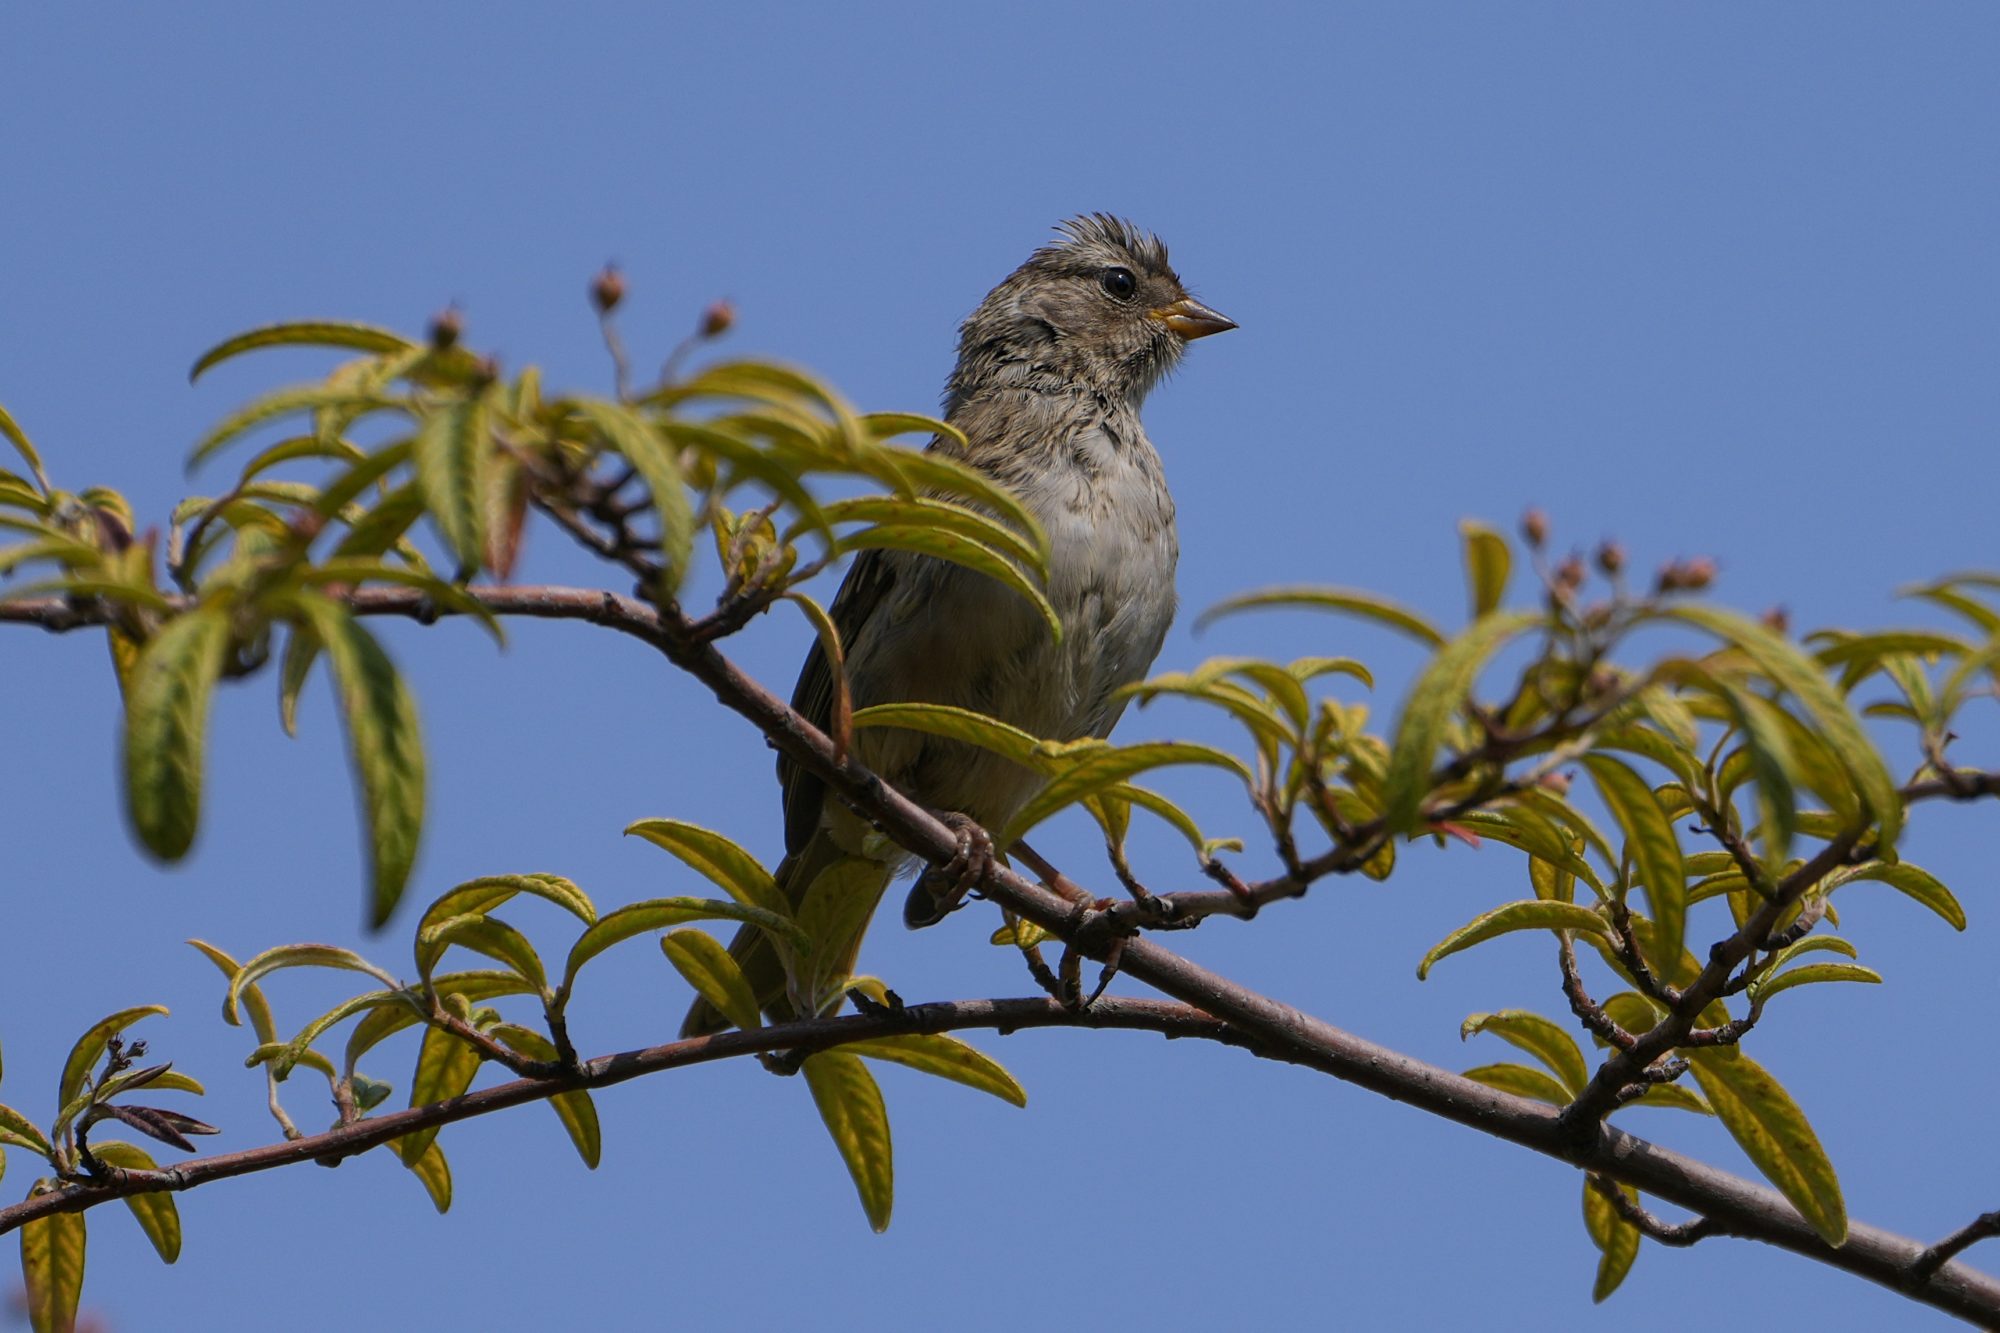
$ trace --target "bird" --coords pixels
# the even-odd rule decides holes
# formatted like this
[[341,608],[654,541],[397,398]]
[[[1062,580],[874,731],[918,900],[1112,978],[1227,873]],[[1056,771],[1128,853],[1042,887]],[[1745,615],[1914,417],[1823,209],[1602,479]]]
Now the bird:
[[[1126,705],[1120,688],[1142,679],[1162,646],[1175,612],[1178,535],[1162,462],[1139,418],[1147,394],[1180,362],[1188,343],[1238,326],[1188,294],[1160,239],[1119,217],[1093,212],[1059,223],[1055,236],[989,292],[960,328],[956,363],[943,396],[943,419],[963,437],[934,436],[927,448],[969,465],[1010,490],[1041,524],[1049,540],[1047,595],[1064,629],[1059,643],[1031,603],[996,579],[928,555],[870,548],[856,557],[832,603],[853,708],[916,700],[977,711],[1049,740],[1106,737]],[[1000,829],[1036,791],[1039,776],[989,751],[950,739],[894,728],[866,728],[854,735],[854,753],[870,770],[953,826],[961,844],[952,864],[925,872],[910,890],[904,916],[911,928],[932,924],[955,907],[994,855],[985,829]],[[785,848],[774,879],[794,907],[828,867],[874,858],[880,866],[843,881],[843,891],[869,894],[868,915],[908,856],[889,848],[814,775],[781,756]],[[799,1014],[776,950],[758,927],[745,925],[730,947],[764,1010],[779,1021]],[[824,731],[831,723],[834,685],[828,656],[815,639],[793,694],[792,707]],[[683,1024],[683,1037],[719,1032],[730,1022],[707,1001],[696,1001]],[[857,928],[835,975],[851,972],[861,933]]]

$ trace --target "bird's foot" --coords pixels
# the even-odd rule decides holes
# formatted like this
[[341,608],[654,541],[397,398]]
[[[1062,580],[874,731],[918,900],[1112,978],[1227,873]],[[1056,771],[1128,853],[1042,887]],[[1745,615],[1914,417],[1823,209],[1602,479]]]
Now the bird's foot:
[[958,812],[939,812],[937,817],[953,830],[958,844],[953,857],[943,865],[930,868],[920,875],[906,899],[904,915],[906,926],[913,929],[932,925],[962,905],[965,899],[998,863],[991,835],[975,821]]

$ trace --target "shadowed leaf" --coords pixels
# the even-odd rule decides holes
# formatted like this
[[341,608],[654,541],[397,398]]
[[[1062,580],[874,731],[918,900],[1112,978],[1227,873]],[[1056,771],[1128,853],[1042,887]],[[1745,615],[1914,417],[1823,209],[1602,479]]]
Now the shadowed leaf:
[[822,1119],[853,1180],[871,1226],[878,1233],[887,1229],[893,1205],[893,1156],[889,1122],[879,1088],[859,1057],[836,1049],[807,1056],[801,1068]]

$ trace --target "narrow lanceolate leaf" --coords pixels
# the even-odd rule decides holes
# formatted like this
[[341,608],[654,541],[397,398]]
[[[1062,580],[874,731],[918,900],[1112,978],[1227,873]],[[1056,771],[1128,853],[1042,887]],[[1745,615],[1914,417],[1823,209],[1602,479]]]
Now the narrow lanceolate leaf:
[[499,919],[480,914],[465,914],[433,924],[419,934],[415,951],[420,975],[427,979],[446,950],[455,945],[496,960],[511,968],[536,992],[548,994],[545,967],[533,946],[521,932]]
[[[412,1078],[410,1107],[420,1107],[461,1095],[469,1088],[481,1062],[480,1052],[463,1040],[439,1028],[429,1027],[425,1032]],[[414,1167],[431,1148],[440,1128],[432,1125],[395,1140],[392,1146],[406,1165]]]
[[191,471],[222,447],[258,426],[281,417],[302,412],[331,408],[351,420],[363,413],[402,406],[394,399],[372,390],[358,390],[325,384],[308,384],[278,390],[253,401],[226,418],[200,439],[189,455],[188,466]]
[[703,931],[687,929],[672,931],[662,937],[661,944],[667,959],[704,1000],[738,1027],[747,1030],[762,1026],[762,1017],[755,993],[737,962],[717,940]]
[[475,570],[482,566],[486,548],[486,462],[490,446],[485,395],[481,393],[449,401],[432,409],[421,424],[412,442],[417,477],[437,531],[454,555],[461,570]]
[[1580,1094],[1589,1081],[1588,1067],[1580,1047],[1567,1030],[1545,1017],[1525,1010],[1504,1010],[1493,1013],[1475,1014],[1468,1017],[1461,1026],[1461,1040],[1482,1032],[1492,1033],[1533,1056],[1553,1072],[1572,1096]]
[[1771,996],[1794,987],[1817,983],[1848,982],[1879,984],[1883,978],[1872,969],[1858,964],[1816,963],[1781,972],[1751,984],[1747,992],[1753,1001],[1768,1000]]
[[58,1106],[66,1106],[80,1094],[92,1068],[104,1053],[111,1038],[120,1034],[136,1022],[153,1015],[165,1015],[170,1011],[164,1006],[154,1004],[130,1007],[114,1013],[102,1019],[85,1032],[74,1045],[65,1063],[59,1085]]
[[626,836],[638,836],[668,851],[726,891],[737,903],[787,917],[793,909],[767,870],[736,842],[717,832],[678,820],[658,818],[636,821],[623,831]]
[[238,969],[231,981],[223,1007],[224,1021],[233,1026],[240,1025],[239,1006],[242,995],[265,976],[280,970],[299,967],[315,967],[358,972],[371,976],[388,988],[395,989],[398,985],[396,978],[365,960],[353,951],[337,946],[314,944],[277,946],[256,955]]
[[[1592,1294],[1593,1303],[1600,1303],[1615,1291],[1629,1272],[1640,1248],[1641,1235],[1636,1226],[1625,1220],[1587,1177],[1584,1183],[1583,1206],[1586,1229],[1593,1243],[1601,1253]],[[1630,1200],[1637,1202],[1637,1192],[1628,1186],[1618,1183],[1617,1188]]]
[[606,914],[582,934],[571,950],[566,963],[562,989],[567,990],[584,964],[614,945],[650,931],[701,920],[733,920],[753,924],[786,942],[803,944],[806,936],[790,917],[733,902],[686,897],[642,901]]
[[608,443],[636,469],[652,498],[660,532],[661,578],[659,594],[663,600],[675,597],[691,559],[696,528],[691,504],[675,451],[648,420],[623,405],[599,399],[578,399],[573,404],[575,411],[602,433]]
[[0,438],[6,439],[29,466],[39,490],[45,495],[51,490],[39,453],[26,435],[4,407],[0,407]]
[[[431,989],[440,998],[450,1000],[457,997],[471,1004],[499,997],[526,994],[530,989],[525,981],[511,970],[467,970],[432,977]],[[344,1054],[345,1067],[353,1069],[363,1055],[385,1039],[422,1020],[414,1004],[386,1003],[371,1008],[352,1030]]]
[[1412,637],[1432,647],[1442,648],[1446,641],[1442,633],[1421,616],[1372,593],[1334,587],[1280,587],[1240,595],[1224,600],[1203,613],[1195,622],[1198,631],[1217,618],[1245,610],[1261,608],[1289,608],[1327,610],[1349,614],[1374,621]]
[[965,1042],[944,1034],[905,1034],[845,1044],[839,1049],[868,1058],[892,1062],[984,1091],[1016,1106],[1025,1107],[1028,1094],[998,1062]]
[[539,897],[560,907],[588,925],[597,921],[596,909],[586,894],[573,882],[561,876],[538,872],[529,874],[485,876],[459,884],[436,899],[425,911],[418,928],[419,932],[454,916],[489,912],[523,894]]
[[1572,1095],[1562,1084],[1540,1070],[1514,1063],[1500,1063],[1476,1067],[1463,1072],[1465,1078],[1513,1095],[1543,1102],[1560,1107],[1568,1104]]
[[[84,1215],[80,1212],[54,1213],[21,1226],[21,1257],[28,1315],[33,1333],[73,1333],[84,1273],[87,1236]],[[38,1182],[34,1194],[55,1188],[54,1181]]]
[[843,554],[865,549],[897,550],[926,555],[978,572],[1007,586],[1030,603],[1042,617],[1054,641],[1062,641],[1062,623],[1041,587],[1006,555],[987,544],[946,529],[909,523],[882,523],[844,534],[837,541],[834,548]]
[[893,1159],[889,1121],[879,1089],[860,1058],[839,1049],[810,1054],[801,1067],[820,1115],[853,1180],[871,1226],[878,1233],[888,1228],[893,1202]]
[[[131,1194],[124,1201],[164,1262],[170,1264],[175,1263],[181,1250],[182,1234],[177,1206],[170,1192]],[[155,1171],[159,1169],[155,1160],[139,1146],[119,1141],[94,1141],[91,1146],[93,1154],[105,1164],[125,1170]]]
[[825,609],[807,593],[794,590],[784,594],[785,598],[798,606],[812,624],[828,667],[832,695],[828,734],[834,745],[836,762],[843,760],[852,745],[853,718],[852,693],[846,672],[845,654],[838,627]]
[[0,1105],[0,1144],[19,1146],[47,1158],[53,1156],[53,1149],[46,1137],[38,1127],[24,1115],[10,1106]]
[[994,752],[1023,765],[1032,765],[1042,742],[1030,733],[979,713],[947,705],[920,703],[897,703],[872,706],[855,712],[852,722],[856,729],[875,726],[903,728],[966,742]]
[[1608,755],[1590,754],[1582,761],[1625,836],[1627,853],[1640,883],[1644,886],[1661,946],[1672,956],[1682,947],[1687,903],[1686,880],[1680,846],[1672,824],[1647,782],[1635,770]]
[[404,1163],[423,1185],[439,1215],[448,1212],[452,1199],[452,1179],[448,1162],[440,1146],[434,1140],[417,1160]]
[[1903,810],[1896,784],[1880,754],[1841,695],[1807,656],[1782,636],[1736,612],[1701,605],[1677,605],[1661,614],[1692,623],[1734,644],[1752,658],[1763,673],[1797,699],[1837,756],[1847,765],[1862,796],[1879,826],[1881,847],[1892,848],[1902,826]]
[[845,981],[861,935],[876,908],[893,871],[881,862],[859,857],[840,858],[819,872],[803,895],[797,915],[798,926],[808,943],[807,999],[815,1004],[833,992],[833,983]]
[[[583,1088],[554,1095],[548,1101],[586,1166],[594,1171],[600,1163],[602,1143],[599,1119],[589,1092]],[[560,1057],[553,1043],[539,1032],[512,1023],[500,1023],[489,1029],[490,1034],[517,1052],[531,1059],[553,1063]]]
[[202,354],[189,373],[190,383],[218,363],[247,351],[274,346],[310,346],[344,348],[382,354],[414,349],[415,344],[388,330],[358,323],[313,321],[275,324],[252,329],[223,341]]
[[1887,884],[1929,908],[1959,931],[1966,929],[1967,919],[1964,909],[1946,886],[1929,872],[1907,862],[1894,863],[1871,861],[1854,868],[1837,871],[1827,880],[1826,891],[1856,880],[1872,880]]
[[1049,552],[1048,538],[1033,514],[1012,493],[977,470],[949,456],[935,452],[919,453],[896,450],[892,457],[896,479],[929,492],[951,494],[969,500],[997,515],[1014,528],[1027,534],[1045,563]]
[[143,649],[132,669],[126,694],[124,750],[127,807],[139,839],[152,854],[166,861],[176,861],[188,851],[198,827],[206,719],[210,696],[222,670],[230,638],[227,608],[211,603],[169,621]]
[[1610,939],[1610,924],[1601,916],[1588,908],[1557,900],[1536,899],[1513,902],[1483,914],[1448,936],[1430,951],[1418,966],[1418,977],[1423,979],[1434,964],[1445,957],[1503,934],[1524,930],[1560,930],[1579,931]]
[[1505,539],[1487,525],[1468,520],[1460,523],[1472,613],[1475,619],[1498,608],[1505,595],[1511,571],[1511,554]]
[[[820,506],[824,523],[876,523],[944,529],[1000,552],[1045,583],[1048,573],[1044,554],[1031,537],[979,511],[947,501],[929,498],[876,495],[837,500]],[[802,520],[785,533],[786,542],[794,541],[809,526]]]
[[1713,1110],[1759,1171],[1784,1195],[1828,1244],[1838,1246],[1847,1238],[1847,1220],[1837,1174],[1803,1114],[1784,1089],[1767,1071],[1736,1049],[1712,1048],[1686,1051],[1692,1071]]
[[403,892],[415,861],[424,813],[424,758],[414,700],[383,649],[346,609],[321,597],[303,594],[293,599],[322,645],[331,664],[345,722],[367,831],[371,867],[370,924],[376,928],[385,923]]
[[1541,622],[1538,614],[1522,612],[1484,616],[1463,634],[1440,649],[1417,681],[1399,719],[1384,786],[1385,817],[1391,832],[1406,832],[1415,827],[1428,792],[1431,767],[1443,743],[1449,721],[1466,702],[1482,666],[1508,640]]
[[1005,847],[1038,823],[1063,808],[1122,783],[1142,773],[1167,765],[1198,764],[1222,768],[1248,781],[1252,778],[1242,761],[1224,751],[1191,742],[1142,742],[1092,753],[1054,777],[1024,805],[997,840]]

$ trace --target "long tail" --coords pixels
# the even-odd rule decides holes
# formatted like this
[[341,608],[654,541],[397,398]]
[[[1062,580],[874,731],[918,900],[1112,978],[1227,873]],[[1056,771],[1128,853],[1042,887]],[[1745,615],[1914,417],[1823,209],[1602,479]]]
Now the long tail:
[[[785,967],[765,933],[753,925],[740,926],[728,949],[744,973],[764,1012],[775,1022],[789,1021],[798,1016],[789,996]],[[817,876],[828,867],[850,857],[823,828],[797,853],[787,856],[773,875],[780,890],[796,909]],[[685,1017],[679,1034],[684,1038],[708,1035],[732,1027],[731,1021],[705,1000],[697,998]],[[856,932],[838,969],[851,974],[865,930]],[[892,866],[884,865],[879,883],[872,890],[878,899],[893,873]]]

